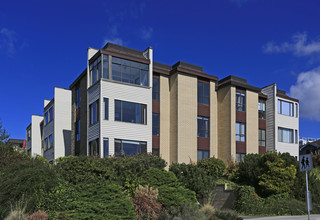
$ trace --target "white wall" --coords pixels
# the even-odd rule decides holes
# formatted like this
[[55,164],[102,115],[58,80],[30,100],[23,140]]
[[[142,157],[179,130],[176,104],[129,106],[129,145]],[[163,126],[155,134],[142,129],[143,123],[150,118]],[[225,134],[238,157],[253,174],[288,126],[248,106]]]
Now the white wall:
[[42,142],[41,135],[40,124],[43,119],[43,116],[33,115],[31,117],[32,124],[31,122],[31,156],[34,157],[37,155],[42,155],[41,140]]

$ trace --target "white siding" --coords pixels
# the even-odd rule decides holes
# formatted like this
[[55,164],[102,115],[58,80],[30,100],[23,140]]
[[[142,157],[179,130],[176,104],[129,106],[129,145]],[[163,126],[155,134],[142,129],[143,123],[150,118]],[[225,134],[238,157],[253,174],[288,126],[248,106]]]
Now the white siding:
[[31,144],[32,142],[31,149],[31,156],[33,157],[37,155],[42,155],[41,141],[41,135],[40,124],[43,119],[43,116],[32,115],[32,117],[31,122],[32,120],[31,129]]
[[[101,156],[104,154],[103,149],[103,138],[109,138],[109,155],[114,155],[114,139],[123,139],[141,141],[147,141],[147,151],[152,153],[152,88],[145,88],[133,85],[127,85],[120,83],[112,82],[101,80],[100,112],[100,116],[101,134],[100,138]],[[147,125],[115,121],[115,116],[114,114],[115,112],[115,99],[119,100],[139,103],[147,105]],[[104,115],[105,111],[103,98],[109,98],[109,120],[104,120]]]

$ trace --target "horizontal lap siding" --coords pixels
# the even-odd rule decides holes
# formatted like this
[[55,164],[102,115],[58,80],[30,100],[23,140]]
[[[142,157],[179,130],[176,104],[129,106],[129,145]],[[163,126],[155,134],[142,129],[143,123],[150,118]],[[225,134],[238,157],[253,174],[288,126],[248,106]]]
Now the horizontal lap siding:
[[262,89],[262,92],[267,95],[268,95],[268,99],[266,102],[266,147],[267,151],[274,151],[275,149],[275,128],[274,130],[275,124],[274,120],[275,118],[275,113],[277,110],[274,105],[275,102],[274,97],[274,85],[272,85]]

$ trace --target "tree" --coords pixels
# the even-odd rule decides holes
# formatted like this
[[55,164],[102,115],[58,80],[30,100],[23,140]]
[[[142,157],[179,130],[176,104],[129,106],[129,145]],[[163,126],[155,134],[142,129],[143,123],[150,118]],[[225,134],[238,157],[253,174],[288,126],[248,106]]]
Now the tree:
[[9,137],[9,134],[7,132],[5,128],[3,128],[2,122],[0,117],[0,143],[5,144],[7,141]]

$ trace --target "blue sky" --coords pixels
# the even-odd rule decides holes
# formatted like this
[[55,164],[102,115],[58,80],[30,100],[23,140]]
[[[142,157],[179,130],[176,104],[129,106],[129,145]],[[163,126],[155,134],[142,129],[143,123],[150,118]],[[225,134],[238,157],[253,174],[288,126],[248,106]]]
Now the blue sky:
[[25,129],[30,122],[32,114],[43,115],[43,99],[53,99],[54,86],[67,88],[86,67],[86,52],[88,47],[100,48],[109,41],[133,48],[143,50],[150,46],[154,47],[154,60],[171,65],[180,60],[202,66],[206,73],[217,76],[221,79],[231,74],[246,78],[250,84],[261,87],[274,83],[294,97],[300,99],[300,137],[320,137],[320,32],[319,25],[320,17],[319,10],[320,2],[316,0],[231,0],[191,1],[98,1],[46,1],[12,1],[1,1],[0,14],[0,61],[1,87],[0,115],[3,125],[14,138],[25,138]]

